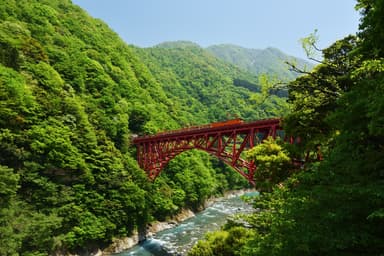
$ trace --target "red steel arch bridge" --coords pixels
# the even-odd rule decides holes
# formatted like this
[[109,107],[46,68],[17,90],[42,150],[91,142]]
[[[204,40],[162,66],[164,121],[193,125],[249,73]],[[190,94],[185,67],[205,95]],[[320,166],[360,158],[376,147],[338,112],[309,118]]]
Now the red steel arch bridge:
[[[220,159],[227,164],[244,177],[254,186],[254,174],[257,167],[254,162],[244,159],[242,153],[260,143],[265,139],[271,135],[273,138],[280,137],[285,140],[285,136],[281,126],[281,119],[276,118],[274,119],[267,119],[250,122],[245,122],[240,119],[236,119],[199,126],[195,126],[167,132],[163,132],[153,135],[149,135],[135,138],[133,141],[137,148],[137,160],[141,168],[145,170],[149,178],[153,180],[158,176],[167,163],[179,154],[185,151],[193,149],[203,150]],[[294,141],[290,138],[291,143]]]

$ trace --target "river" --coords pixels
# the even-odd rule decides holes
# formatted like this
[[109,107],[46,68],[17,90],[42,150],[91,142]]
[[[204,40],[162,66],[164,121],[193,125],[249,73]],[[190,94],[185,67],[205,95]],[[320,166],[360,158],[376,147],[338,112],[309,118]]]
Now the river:
[[[238,196],[232,196],[218,200],[203,211],[199,213],[194,217],[188,219],[174,227],[157,233],[152,237],[128,250],[122,253],[114,254],[116,256],[159,256],[182,255],[186,255],[188,250],[200,239],[204,238],[205,232],[218,230],[225,222],[227,218],[237,213],[249,213],[253,211],[252,206],[246,203]],[[246,196],[252,196],[257,195],[257,192],[245,193]]]

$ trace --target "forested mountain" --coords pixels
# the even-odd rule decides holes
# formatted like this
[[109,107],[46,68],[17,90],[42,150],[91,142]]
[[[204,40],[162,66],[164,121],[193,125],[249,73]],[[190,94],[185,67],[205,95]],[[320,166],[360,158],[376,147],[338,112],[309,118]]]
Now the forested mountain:
[[294,79],[300,75],[298,73],[289,70],[289,66],[285,62],[295,63],[296,66],[302,69],[311,70],[315,66],[311,63],[302,59],[290,56],[275,48],[267,48],[263,50],[257,49],[251,49],[229,44],[223,44],[219,45],[213,45],[206,48],[207,52],[208,51],[218,58],[235,65],[242,69],[247,71],[255,75],[259,75],[265,73],[278,78],[286,82]]
[[204,49],[193,43],[182,41],[164,43],[152,48],[136,49],[136,52],[162,86],[167,96],[175,105],[179,106],[178,115],[187,118],[182,121],[186,124],[197,124],[203,122],[217,120],[223,120],[235,117],[240,117],[246,120],[250,120],[283,115],[286,110],[286,105],[285,100],[275,96],[271,96],[266,101],[261,104],[257,105],[256,96],[256,92],[260,92],[260,85],[257,77],[241,70],[235,66],[216,58]]
[[192,124],[205,123],[227,118],[227,114],[251,119],[281,115],[284,111],[283,101],[274,95],[257,106],[258,82],[256,78],[215,58],[195,45],[184,49],[158,47],[143,49],[128,46],[102,21],[92,18],[69,0],[10,0],[1,2],[0,9],[0,237],[0,255],[42,255],[89,250],[109,244],[114,237],[127,236],[150,220],[165,219],[185,206],[197,210],[208,197],[230,188],[248,186],[244,180],[219,162],[199,152],[188,152],[173,160],[155,183],[148,182],[144,173],[137,165],[131,139],[132,134],[146,134]]

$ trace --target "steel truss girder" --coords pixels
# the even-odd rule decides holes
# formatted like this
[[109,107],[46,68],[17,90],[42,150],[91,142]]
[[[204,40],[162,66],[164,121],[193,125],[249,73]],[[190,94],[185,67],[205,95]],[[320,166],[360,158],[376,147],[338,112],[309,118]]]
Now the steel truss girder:
[[133,142],[137,147],[137,159],[141,168],[145,170],[149,178],[154,181],[168,163],[170,161],[179,154],[188,150],[195,149],[203,150],[220,159],[227,164],[254,185],[254,174],[257,168],[254,162],[244,159],[242,154],[247,150],[260,143],[269,136],[275,137],[282,135],[277,133],[282,130],[280,123],[280,119],[267,119],[248,123],[244,123],[219,127],[210,127],[204,126],[204,129],[197,128],[188,130],[183,132],[183,130],[159,134],[161,135],[148,136],[136,138]]

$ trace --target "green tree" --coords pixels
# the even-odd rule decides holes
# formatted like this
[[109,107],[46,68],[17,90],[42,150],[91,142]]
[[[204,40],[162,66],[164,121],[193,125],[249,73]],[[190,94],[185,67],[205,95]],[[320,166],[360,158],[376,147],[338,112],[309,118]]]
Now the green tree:
[[257,167],[255,174],[254,179],[256,183],[256,188],[261,191],[271,192],[273,185],[283,181],[288,177],[289,173],[290,157],[289,159],[288,153],[282,146],[278,144],[279,142],[274,140],[272,137],[269,137],[260,144],[259,144],[245,153],[248,160],[254,161]]
[[189,256],[206,255],[221,255],[226,256],[241,255],[241,250],[244,245],[247,241],[249,239],[255,235],[252,231],[243,227],[239,226],[234,226],[229,228],[225,228],[224,230],[217,231],[206,234],[205,240],[200,240],[188,253]]
[[349,36],[334,43],[328,48],[323,50],[324,60],[310,72],[305,75],[298,78],[289,84],[289,100],[292,104],[292,111],[284,119],[284,127],[288,133],[301,138],[308,151],[311,150],[318,144],[324,144],[328,138],[333,136],[335,130],[327,120],[328,115],[334,111],[337,106],[337,102],[344,93],[350,90],[353,84],[350,78],[349,74],[358,64],[359,56],[350,54],[355,48],[357,43],[355,36]]
[[0,255],[11,255],[16,254],[21,243],[21,237],[15,237],[14,235],[16,228],[13,221],[17,213],[15,211],[15,199],[16,193],[18,189],[19,175],[15,174],[13,170],[4,166],[0,166],[0,219]]

